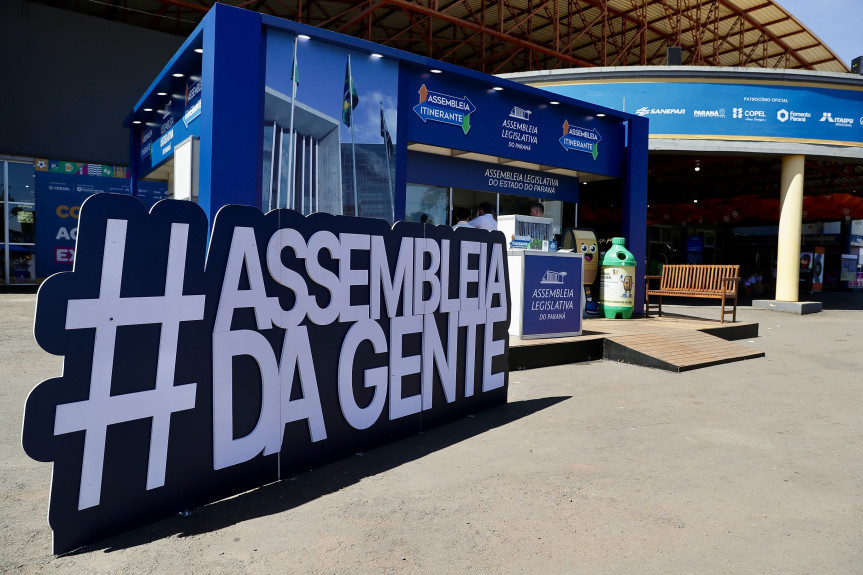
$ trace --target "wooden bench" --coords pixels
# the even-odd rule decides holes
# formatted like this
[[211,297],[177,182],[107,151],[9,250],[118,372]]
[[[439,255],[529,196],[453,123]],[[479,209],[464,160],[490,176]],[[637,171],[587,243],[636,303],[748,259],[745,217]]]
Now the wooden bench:
[[[721,299],[721,324],[727,314],[732,314],[732,322],[736,321],[736,311],[738,295],[739,275],[739,265],[665,265],[662,269],[661,275],[645,275],[645,313],[648,317],[651,309],[658,309],[658,316],[662,315],[662,296],[691,297]],[[650,304],[650,296],[658,296],[658,303]],[[730,310],[725,309],[727,305],[733,306]],[[657,279],[659,283],[658,289],[656,285]]]

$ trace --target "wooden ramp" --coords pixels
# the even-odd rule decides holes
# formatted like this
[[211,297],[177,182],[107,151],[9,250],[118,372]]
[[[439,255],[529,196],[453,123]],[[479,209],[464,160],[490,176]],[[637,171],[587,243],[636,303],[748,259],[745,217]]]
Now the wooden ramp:
[[688,331],[665,331],[661,333],[641,333],[606,337],[604,341],[603,355],[605,359],[677,372],[685,371],[752,358],[764,357],[765,353],[700,331]]

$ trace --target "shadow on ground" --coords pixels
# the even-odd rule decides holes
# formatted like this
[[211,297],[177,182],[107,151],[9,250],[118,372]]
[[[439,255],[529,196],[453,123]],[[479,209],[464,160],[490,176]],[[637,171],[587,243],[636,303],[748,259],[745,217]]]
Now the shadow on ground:
[[801,294],[799,298],[802,301],[818,301],[822,303],[822,309],[827,310],[863,310],[863,292],[859,291],[828,291],[824,292],[811,294]]
[[[799,301],[810,301],[821,302],[823,310],[863,310],[863,291],[826,291],[814,293],[801,289],[798,297]],[[664,306],[669,305],[692,306],[715,306],[719,308],[719,299],[697,298],[676,298],[672,296],[665,296],[662,301]],[[751,306],[753,299],[772,300],[772,294],[766,294],[760,297],[756,298],[741,294],[738,298],[738,308]],[[666,313],[663,309],[663,315],[673,315]],[[657,303],[652,299],[652,303]],[[656,314],[652,311],[651,315]]]
[[299,507],[318,498],[345,488],[364,479],[392,469],[491,430],[511,423],[567,400],[570,396],[556,396],[508,403],[410,437],[293,477],[252,490],[234,497],[203,506],[190,512],[156,522],[79,549],[66,555],[77,555],[97,551],[111,552],[131,548],[172,536],[187,537],[219,530],[244,521],[276,514]]

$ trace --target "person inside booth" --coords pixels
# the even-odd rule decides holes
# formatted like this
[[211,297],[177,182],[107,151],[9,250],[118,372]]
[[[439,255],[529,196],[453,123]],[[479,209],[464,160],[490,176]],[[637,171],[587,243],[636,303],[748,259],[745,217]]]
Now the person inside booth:
[[456,224],[452,226],[454,230],[462,227],[472,227],[469,221],[470,219],[470,213],[468,208],[464,207],[457,207],[454,212],[455,219],[457,220]]
[[476,228],[492,231],[497,230],[497,223],[491,203],[484,202],[479,205],[477,212],[477,217],[470,221],[470,225]]

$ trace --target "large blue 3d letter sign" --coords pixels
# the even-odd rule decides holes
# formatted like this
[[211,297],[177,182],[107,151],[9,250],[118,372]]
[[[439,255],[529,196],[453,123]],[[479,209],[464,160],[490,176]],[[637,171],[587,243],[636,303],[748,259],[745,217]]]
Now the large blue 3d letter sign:
[[197,204],[165,200],[148,211],[133,197],[105,194],[90,197],[82,206],[74,271],[51,276],[39,290],[35,327],[36,340],[46,351],[64,356],[63,376],[40,383],[27,399],[22,440],[25,451],[36,460],[54,462],[49,516],[56,553],[65,552],[124,529],[228,496],[506,401],[508,383],[507,362],[510,304],[503,234],[402,223],[390,228],[384,221],[278,210],[265,215],[253,208],[229,205],[218,212],[207,253],[207,220]]

